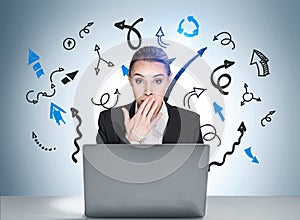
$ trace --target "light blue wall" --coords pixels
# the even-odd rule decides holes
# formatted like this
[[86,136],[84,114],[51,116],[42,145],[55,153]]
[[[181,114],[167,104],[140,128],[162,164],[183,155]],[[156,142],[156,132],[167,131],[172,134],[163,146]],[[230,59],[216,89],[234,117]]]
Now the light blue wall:
[[[209,176],[208,195],[300,195],[300,162],[299,158],[300,152],[298,131],[299,117],[299,110],[298,84],[300,80],[299,69],[300,4],[298,0],[281,1],[261,0],[241,1],[237,0],[223,1],[205,1],[201,0],[189,1],[118,1],[114,0],[98,1],[37,1],[2,0],[0,4],[0,41],[1,57],[0,61],[1,71],[0,77],[1,115],[0,195],[83,195],[82,163],[74,164],[69,155],[74,151],[73,141],[76,136],[74,124],[69,109],[73,106],[75,91],[84,71],[96,57],[93,46],[100,42],[102,51],[108,50],[114,46],[125,41],[127,32],[116,30],[113,24],[124,19],[130,23],[141,17],[145,18],[143,24],[138,25],[143,37],[153,37],[160,26],[164,27],[165,34],[173,41],[179,41],[194,50],[202,46],[209,47],[204,59],[213,69],[226,59],[236,60],[236,66],[230,72],[233,81],[228,88],[230,95],[225,97],[226,111],[225,132],[223,138],[222,149],[216,159],[221,160],[224,152],[230,149],[239,136],[237,129],[241,121],[245,122],[248,130],[233,155],[229,156],[222,167],[212,167]],[[59,67],[63,67],[67,71],[80,70],[76,80],[67,86],[59,86],[57,94],[51,101],[63,107],[67,112],[64,116],[67,125],[57,126],[49,117],[49,99],[44,99],[37,105],[30,105],[25,98],[25,94],[31,89],[38,91],[49,87],[48,77],[50,73]],[[176,32],[179,21],[192,14],[200,23],[200,35],[193,39],[180,37]],[[269,58],[270,76],[264,79],[258,79],[255,67],[249,65],[253,49],[258,49]],[[47,75],[38,80],[27,62],[28,48],[39,54],[41,63]],[[244,81],[247,82],[251,90],[262,96],[262,103],[252,103],[242,108],[240,104]],[[232,50],[212,41],[213,35],[223,31],[230,32],[236,44],[236,49]],[[56,152],[46,152],[37,147],[31,137],[32,130],[36,132],[41,143],[48,146],[57,146]],[[67,36],[75,37],[77,44],[74,50],[70,51],[63,50],[62,43]],[[80,39],[77,32],[89,21],[94,21],[90,34]],[[259,120],[271,110],[276,110],[271,122],[264,128],[260,126]],[[253,164],[243,150],[252,145],[253,153],[259,158],[260,164]],[[57,82],[62,78],[56,78]]]

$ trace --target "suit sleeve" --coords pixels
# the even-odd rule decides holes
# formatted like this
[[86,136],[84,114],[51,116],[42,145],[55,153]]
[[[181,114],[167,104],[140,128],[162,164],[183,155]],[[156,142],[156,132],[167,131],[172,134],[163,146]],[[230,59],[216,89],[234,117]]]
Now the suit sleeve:
[[196,142],[197,143],[201,143],[201,144],[205,143],[203,141],[202,134],[200,126],[200,116],[198,115],[196,115],[196,120],[194,120],[198,123],[196,123],[196,127],[194,131],[195,132]]
[[107,122],[105,122],[105,115],[102,111],[99,116],[98,123],[98,132],[96,138],[96,142],[97,144],[101,144],[108,143],[108,139],[106,131],[105,127],[106,129],[105,123],[107,126]]

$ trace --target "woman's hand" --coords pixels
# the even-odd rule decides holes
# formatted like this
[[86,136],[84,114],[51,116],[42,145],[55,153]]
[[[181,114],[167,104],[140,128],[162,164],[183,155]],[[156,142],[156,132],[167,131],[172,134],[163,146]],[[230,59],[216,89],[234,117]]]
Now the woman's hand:
[[138,110],[134,116],[130,119],[129,113],[127,109],[123,108],[122,109],[124,116],[124,123],[126,131],[126,137],[128,141],[132,141],[141,142],[150,132],[152,128],[161,117],[162,113],[155,115],[154,114],[158,106],[158,103],[153,99],[155,98],[148,98],[139,106]]

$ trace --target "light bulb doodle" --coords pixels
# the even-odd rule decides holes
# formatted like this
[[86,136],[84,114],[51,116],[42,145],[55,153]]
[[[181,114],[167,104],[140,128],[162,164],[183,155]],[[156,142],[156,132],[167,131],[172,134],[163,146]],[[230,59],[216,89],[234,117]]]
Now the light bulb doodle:
[[67,38],[63,41],[63,45],[64,49],[69,50],[71,50],[75,47],[76,43],[75,39],[69,37]]
[[[141,35],[137,29],[133,27],[136,25],[136,24],[143,21],[143,18],[140,18],[134,22],[131,26],[125,24],[125,20],[124,20],[120,22],[115,23],[114,26],[122,30],[125,28],[129,29],[128,33],[127,34],[127,41],[128,45],[132,50],[136,50],[137,49],[141,46],[142,40]],[[130,36],[132,30],[137,36],[139,41],[137,46],[132,45],[131,41],[131,37]]]
[[183,104],[185,108],[186,104],[186,101],[189,109],[190,109],[190,98],[194,95],[198,96],[196,97],[199,98],[201,94],[205,91],[207,90],[202,88],[197,88],[195,87],[194,86],[193,91],[187,93],[184,97]]
[[50,78],[49,78],[51,85],[52,93],[50,94],[45,91],[44,92],[40,92],[36,95],[36,99],[29,99],[29,94],[34,92],[34,90],[31,90],[26,93],[26,99],[29,103],[36,104],[39,102],[39,96],[45,97],[49,98],[54,96],[56,92],[55,88],[56,86],[53,82],[53,75],[56,73],[64,71],[64,69],[60,67],[58,67],[60,68],[54,71],[50,74]]
[[62,113],[66,113],[62,108],[52,102],[50,104],[50,119],[53,119],[54,118],[57,124],[60,125],[60,121],[62,121],[65,125],[66,123],[63,119],[61,115],[61,111]]
[[[209,124],[205,124],[201,126],[200,127],[201,131],[203,131],[205,127],[209,127],[212,128],[213,131],[210,131],[203,134],[202,137],[205,141],[211,141],[216,138],[218,139],[219,143],[217,146],[220,146],[221,144],[221,140],[219,136],[218,137],[216,129],[213,125]],[[211,137],[210,138],[206,137],[208,136],[211,135]]]
[[[177,81],[185,70],[186,70],[191,63],[195,61],[198,57],[202,57],[203,54],[207,48],[207,47],[200,49],[194,57],[193,57],[180,69],[171,82],[165,94],[164,100],[167,102],[171,92]],[[172,59],[172,63],[174,60],[175,59]]]
[[222,121],[223,123],[225,119],[222,113],[223,108],[215,102],[213,102],[214,112],[219,115],[219,116]]
[[265,117],[261,119],[261,124],[264,128],[265,126],[264,121],[271,122],[271,120],[272,120],[270,116],[274,114],[276,111],[274,110],[272,111],[270,111]]
[[158,43],[161,47],[166,48],[166,46],[170,45],[168,44],[164,42],[163,42],[161,38],[164,36],[165,36],[162,30],[162,29],[161,25],[155,36],[157,37],[157,39]]
[[[91,100],[91,101],[94,105],[101,106],[106,109],[110,109],[116,106],[118,102],[120,93],[117,88],[116,91],[113,93],[117,96],[116,99],[115,103],[110,107],[105,106],[108,102],[110,99],[110,95],[109,93],[105,93],[101,96],[100,101],[100,103],[95,103],[92,97]],[[103,100],[106,96],[106,100],[104,102]]]
[[31,50],[29,48],[28,52],[29,50],[28,59],[28,65],[29,65],[35,62],[36,62],[33,66],[32,67],[35,72],[37,77],[40,78],[43,74],[44,76],[44,72],[41,66],[40,62],[37,62],[40,58],[38,55]]
[[227,152],[224,154],[222,162],[212,161],[214,162],[209,163],[209,166],[208,171],[210,171],[210,167],[214,165],[218,166],[222,166],[225,162],[227,155],[230,155],[234,153],[235,149],[235,147],[241,143],[241,139],[246,131],[246,126],[245,128],[244,122],[242,122],[239,127],[238,130],[241,134],[239,137],[237,142],[234,142],[233,147],[232,145],[232,150]]
[[214,36],[213,41],[215,41],[219,39],[217,38],[221,35],[225,34],[229,37],[226,37],[221,40],[221,44],[224,46],[225,46],[231,43],[233,44],[233,47],[230,49],[234,50],[235,48],[235,44],[232,40],[232,39],[231,35],[227,32],[223,31],[225,32],[220,32],[219,34],[215,35]]
[[83,38],[82,32],[86,33],[84,34],[89,34],[90,30],[88,28],[92,26],[94,23],[95,22],[89,22],[84,28],[80,30],[79,34],[80,38]]
[[98,56],[98,59],[97,66],[94,68],[96,72],[96,74],[97,76],[100,70],[99,66],[100,64],[101,59],[104,63],[105,62],[108,66],[109,67],[113,67],[114,65],[111,61],[107,61],[100,56],[100,51],[99,53],[100,48],[96,43],[94,51],[96,51]]
[[[265,77],[270,74],[269,70],[269,66],[268,65],[269,59],[261,52],[255,49],[253,49],[252,55],[251,59],[250,64],[251,65],[255,64],[257,68],[258,72],[258,76],[261,77]],[[260,64],[260,65],[258,64],[259,62]]]
[[259,164],[259,162],[256,156],[253,156],[252,152],[251,151],[251,147],[248,148],[244,150],[247,156],[251,158],[252,159],[252,163],[256,163]]
[[242,106],[247,102],[251,102],[249,101],[256,100],[258,102],[262,101],[261,100],[261,98],[260,97],[256,98],[254,97],[253,93],[249,92],[248,91],[248,87],[247,83],[244,83],[245,92],[242,97],[243,99],[243,101],[241,101],[241,106]]
[[82,134],[80,130],[79,129],[80,125],[81,127],[82,122],[81,118],[78,113],[80,112],[75,108],[73,107],[70,109],[72,114],[72,118],[73,118],[77,117],[75,118],[77,119],[79,123],[76,127],[76,131],[79,136],[74,139],[74,144],[76,148],[76,149],[75,153],[74,151],[71,157],[74,162],[76,163],[78,162],[76,158],[75,159],[75,155],[79,153],[80,149],[80,147],[78,143],[78,139],[79,141],[82,137]]
[[52,149],[54,152],[56,149],[56,147],[52,147],[48,148],[50,147],[45,147],[44,145],[39,142],[38,137],[34,131],[32,131],[32,139],[34,139],[35,143],[42,149],[46,151],[50,151],[51,153]]
[[198,35],[199,33],[199,26],[200,28],[198,21],[192,16],[188,16],[187,18],[188,22],[192,22],[194,24],[195,28],[192,33],[184,32],[184,31],[183,27],[182,27],[185,20],[186,19],[182,19],[179,24],[177,31],[179,34],[183,34],[186,37],[193,37]]
[[[213,71],[211,75],[211,82],[214,87],[218,89],[220,93],[224,95],[228,95],[229,93],[223,90],[224,89],[230,85],[231,81],[231,76],[229,74],[225,73],[219,76],[217,80],[217,83],[215,83],[214,79],[214,75],[219,69],[224,68],[226,69],[232,66],[236,62],[232,61],[224,60],[224,64],[222,65],[221,65],[215,69]],[[227,78],[228,82],[224,85],[220,85],[221,80],[223,77]]]

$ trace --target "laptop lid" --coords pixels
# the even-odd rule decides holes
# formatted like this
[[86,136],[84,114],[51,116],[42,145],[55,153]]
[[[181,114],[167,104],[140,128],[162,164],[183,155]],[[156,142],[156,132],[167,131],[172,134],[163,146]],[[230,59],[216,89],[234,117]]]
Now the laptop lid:
[[171,144],[149,145],[111,144],[97,144],[95,145],[84,145],[83,150],[85,214],[88,217],[193,217],[204,216],[206,204],[206,197],[209,151],[209,146],[201,144]]

